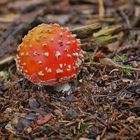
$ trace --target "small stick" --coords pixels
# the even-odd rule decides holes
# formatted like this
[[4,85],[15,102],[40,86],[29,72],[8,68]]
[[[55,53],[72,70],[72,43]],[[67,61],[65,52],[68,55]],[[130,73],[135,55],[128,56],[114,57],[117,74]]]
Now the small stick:
[[105,13],[104,0],[99,0],[99,15],[101,18],[104,17]]
[[101,24],[97,23],[93,24],[92,24],[79,27],[72,29],[71,28],[71,32],[75,33],[79,38],[84,38],[91,34],[93,34],[93,32],[99,30],[101,28]]

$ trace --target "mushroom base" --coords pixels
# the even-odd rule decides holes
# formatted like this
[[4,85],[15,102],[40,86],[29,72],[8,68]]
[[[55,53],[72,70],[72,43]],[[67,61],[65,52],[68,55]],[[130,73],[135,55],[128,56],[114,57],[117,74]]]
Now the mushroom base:
[[67,83],[62,84],[55,87],[55,89],[56,91],[65,93],[65,92],[69,94],[71,93],[71,87],[70,83],[67,82]]

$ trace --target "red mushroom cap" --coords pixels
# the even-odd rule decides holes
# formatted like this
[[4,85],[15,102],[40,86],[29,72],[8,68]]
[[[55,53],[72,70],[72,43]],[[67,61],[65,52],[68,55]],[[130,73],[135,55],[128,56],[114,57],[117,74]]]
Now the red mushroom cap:
[[75,38],[76,36],[69,31],[68,28],[59,26],[58,24],[42,24],[29,31],[29,32],[23,39],[22,43],[19,45],[18,50],[18,54],[16,58],[16,63],[18,70],[24,74],[27,79],[36,84],[47,85],[56,85],[62,83],[68,82],[71,78],[75,78],[80,70],[80,68],[83,58],[83,53],[79,45],[80,45],[80,40]]

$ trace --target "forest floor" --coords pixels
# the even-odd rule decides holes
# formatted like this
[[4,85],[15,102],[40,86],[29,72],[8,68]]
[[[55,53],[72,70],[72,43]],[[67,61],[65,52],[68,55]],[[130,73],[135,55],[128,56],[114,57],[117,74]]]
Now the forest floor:
[[[140,0],[129,0],[129,2],[125,0],[27,0],[0,0],[0,85],[0,140],[48,140],[95,140],[139,140],[140,138]],[[77,34],[77,37],[81,39],[82,44],[81,47],[85,53],[84,61],[81,70],[76,81],[71,81],[72,89],[72,93],[70,94],[55,91],[52,87],[44,86],[43,88],[33,84],[22,76],[16,69],[15,61],[14,61],[18,44],[20,43],[23,36],[26,35],[29,30],[42,23],[58,23],[64,26],[68,26],[73,33]]]

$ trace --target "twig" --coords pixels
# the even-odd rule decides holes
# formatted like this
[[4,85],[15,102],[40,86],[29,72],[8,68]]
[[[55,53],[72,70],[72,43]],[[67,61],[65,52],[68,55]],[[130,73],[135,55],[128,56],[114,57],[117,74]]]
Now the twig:
[[8,64],[12,62],[14,60],[15,56],[14,55],[10,55],[12,56],[9,56],[1,60],[0,61],[0,69],[4,67],[3,66]]
[[122,48],[119,48],[119,49],[111,54],[107,55],[107,57],[111,58],[115,56],[117,54],[127,50],[132,49],[140,48],[140,46],[138,45],[133,45],[135,46],[131,45],[129,45]]
[[104,59],[100,59],[100,62],[103,64],[108,65],[119,68],[124,69],[129,69],[135,71],[139,71],[140,73],[140,69],[138,68],[129,67],[121,65],[112,60],[113,59],[107,58],[102,58]]
[[130,21],[128,17],[124,12],[123,10],[119,9],[117,9],[117,10],[121,17],[122,16],[123,17],[128,27],[131,28],[132,27],[130,23]]
[[91,34],[93,34],[93,32],[99,30],[101,28],[101,24],[97,23],[93,24],[87,25],[80,27],[78,27],[74,29],[71,29],[72,32],[76,34],[79,38],[84,38]]
[[99,15],[100,17],[104,17],[105,13],[104,0],[99,0]]
[[132,61],[139,61],[139,59],[138,59],[140,56],[140,54],[128,60],[123,62],[123,64],[127,64]]

